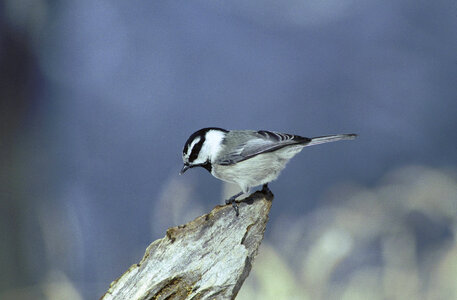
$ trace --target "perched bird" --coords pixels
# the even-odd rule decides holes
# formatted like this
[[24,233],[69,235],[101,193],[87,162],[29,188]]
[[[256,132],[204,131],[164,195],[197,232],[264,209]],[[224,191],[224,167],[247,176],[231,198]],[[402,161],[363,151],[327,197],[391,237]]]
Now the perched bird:
[[184,146],[182,157],[184,164],[180,174],[186,172],[189,168],[202,167],[206,169],[215,177],[224,181],[238,184],[242,191],[226,200],[226,204],[232,204],[238,217],[239,212],[235,200],[238,196],[249,192],[250,188],[261,185],[268,189],[268,183],[276,179],[288,161],[305,147],[341,140],[350,140],[355,138],[357,134],[338,134],[311,138],[295,135],[262,130],[258,131],[250,130],[227,130],[220,128],[211,127],[198,130],[189,137]]

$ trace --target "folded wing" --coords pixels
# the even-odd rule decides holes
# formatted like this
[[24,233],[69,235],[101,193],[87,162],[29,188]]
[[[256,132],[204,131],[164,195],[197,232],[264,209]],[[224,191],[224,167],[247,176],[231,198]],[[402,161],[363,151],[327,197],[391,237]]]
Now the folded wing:
[[262,130],[260,131],[247,131],[239,134],[235,139],[241,142],[230,149],[232,150],[223,154],[216,162],[217,164],[224,165],[231,165],[250,158],[260,154],[275,151],[281,148],[292,145],[301,144],[305,145],[311,142],[312,139],[295,135]]

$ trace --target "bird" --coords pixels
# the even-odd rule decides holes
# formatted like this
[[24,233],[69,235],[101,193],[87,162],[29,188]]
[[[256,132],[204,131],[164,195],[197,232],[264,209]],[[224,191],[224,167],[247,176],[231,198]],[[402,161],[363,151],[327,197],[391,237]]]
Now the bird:
[[201,167],[207,170],[215,177],[223,181],[237,184],[242,191],[225,200],[226,204],[232,204],[238,217],[239,210],[235,200],[241,195],[249,192],[252,187],[263,185],[263,189],[268,189],[268,183],[276,179],[284,168],[290,159],[300,152],[305,147],[342,140],[351,140],[357,137],[357,134],[336,134],[310,138],[297,135],[264,130],[228,130],[216,127],[207,127],[199,130],[190,135],[184,145],[182,153],[183,166],[180,172],[182,176],[189,168]]

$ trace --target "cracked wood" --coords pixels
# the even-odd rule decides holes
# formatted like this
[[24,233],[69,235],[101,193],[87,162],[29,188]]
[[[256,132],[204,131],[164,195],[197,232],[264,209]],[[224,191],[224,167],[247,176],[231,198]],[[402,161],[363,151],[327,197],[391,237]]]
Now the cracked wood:
[[234,299],[251,269],[253,261],[264,235],[273,196],[269,190],[261,190],[239,202],[240,214],[237,218],[231,205],[217,206],[209,213],[199,217],[189,223],[168,229],[164,238],[154,241],[147,249],[143,258],[139,263],[132,266],[119,278],[112,283],[109,289],[101,299],[105,300],[114,299]]

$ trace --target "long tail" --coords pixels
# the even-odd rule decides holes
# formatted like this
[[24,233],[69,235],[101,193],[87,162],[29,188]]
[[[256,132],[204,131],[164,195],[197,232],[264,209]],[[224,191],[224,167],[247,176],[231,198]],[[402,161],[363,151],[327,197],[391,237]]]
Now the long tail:
[[351,140],[356,138],[357,136],[357,134],[339,134],[337,135],[332,135],[319,137],[315,137],[311,139],[311,141],[305,146],[311,146],[325,143],[337,141],[342,140]]

